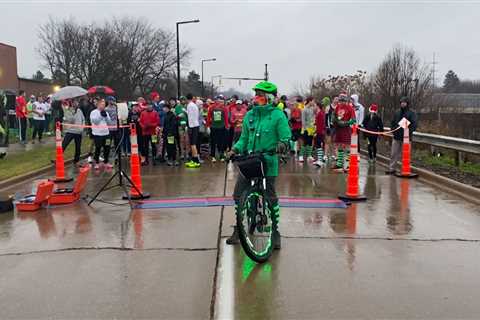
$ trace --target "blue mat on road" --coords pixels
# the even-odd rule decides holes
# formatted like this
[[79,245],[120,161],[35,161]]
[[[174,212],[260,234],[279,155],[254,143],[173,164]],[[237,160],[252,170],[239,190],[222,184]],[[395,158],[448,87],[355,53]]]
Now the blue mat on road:
[[[136,209],[150,209],[173,208],[211,207],[224,206],[233,206],[235,201],[230,197],[201,197],[197,198],[180,198],[158,199],[145,200],[137,203],[135,206]],[[281,197],[279,199],[281,207],[288,208],[346,208],[347,204],[343,201],[338,199],[299,198]]]

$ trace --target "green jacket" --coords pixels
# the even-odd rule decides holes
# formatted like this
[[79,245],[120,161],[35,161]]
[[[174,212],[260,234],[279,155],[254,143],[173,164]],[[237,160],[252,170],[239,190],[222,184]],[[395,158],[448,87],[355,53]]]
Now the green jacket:
[[180,127],[184,128],[187,126],[188,118],[187,114],[185,110],[186,110],[185,106],[181,105],[182,104],[177,104],[175,108],[175,114],[176,114],[179,126]]
[[[288,145],[291,135],[291,131],[287,119],[282,111],[278,108],[272,105],[256,106],[245,115],[242,127],[242,133],[238,141],[233,148],[239,153],[243,154],[257,152],[267,152],[276,151],[278,143],[282,142]],[[278,154],[271,155],[265,154],[267,168],[266,172],[266,176],[278,176]]]

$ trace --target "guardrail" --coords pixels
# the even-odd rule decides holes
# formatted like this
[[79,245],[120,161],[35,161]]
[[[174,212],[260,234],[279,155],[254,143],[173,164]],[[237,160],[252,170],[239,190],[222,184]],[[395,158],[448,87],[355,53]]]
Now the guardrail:
[[[463,160],[463,154],[466,153],[471,154],[480,155],[480,141],[476,140],[472,140],[440,135],[418,132],[414,132],[412,142],[424,144],[436,147],[449,149],[455,151],[456,157],[455,156],[456,165],[459,165]],[[384,128],[387,132],[391,128],[386,127]]]

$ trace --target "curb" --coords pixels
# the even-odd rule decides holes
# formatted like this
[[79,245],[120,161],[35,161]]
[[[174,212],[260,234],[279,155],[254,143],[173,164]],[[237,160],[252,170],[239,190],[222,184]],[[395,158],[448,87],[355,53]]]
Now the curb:
[[[1,191],[7,188],[12,187],[16,185],[24,182],[36,176],[44,174],[55,168],[55,164],[51,164],[33,171],[28,172],[28,173],[11,178],[8,179],[0,182],[0,191]],[[73,163],[73,158],[68,160],[64,161],[65,166],[69,165]],[[79,158],[84,159],[87,155],[83,155]]]
[[[411,166],[412,171],[419,174],[419,180],[428,184],[436,187],[442,190],[460,197],[472,203],[480,205],[480,189],[476,188],[472,186],[461,183],[452,179],[439,175],[431,171],[413,166]],[[389,158],[382,155],[377,154],[377,159],[382,160],[377,163],[387,168]],[[367,154],[363,149],[361,154]]]

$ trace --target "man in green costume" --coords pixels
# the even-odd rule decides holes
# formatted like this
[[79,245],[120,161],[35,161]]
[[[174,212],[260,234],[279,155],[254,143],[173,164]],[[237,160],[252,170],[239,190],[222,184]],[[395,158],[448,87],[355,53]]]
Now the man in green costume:
[[[273,245],[275,249],[280,249],[281,245],[280,234],[278,230],[279,218],[279,209],[278,199],[275,189],[275,181],[278,174],[278,170],[279,160],[278,153],[283,153],[287,151],[291,135],[291,131],[287,119],[282,110],[274,106],[274,100],[277,93],[277,87],[272,83],[264,81],[257,84],[253,89],[255,92],[255,106],[244,116],[242,132],[238,142],[233,146],[230,156],[234,154],[248,154],[261,152],[264,153],[266,164],[266,197],[271,207],[269,208],[272,216],[273,238]],[[249,186],[250,182],[239,174],[235,187],[233,195],[236,214],[241,195],[244,189]],[[234,231],[231,237],[227,239],[227,244],[235,244],[239,243],[238,232],[235,226]]]

